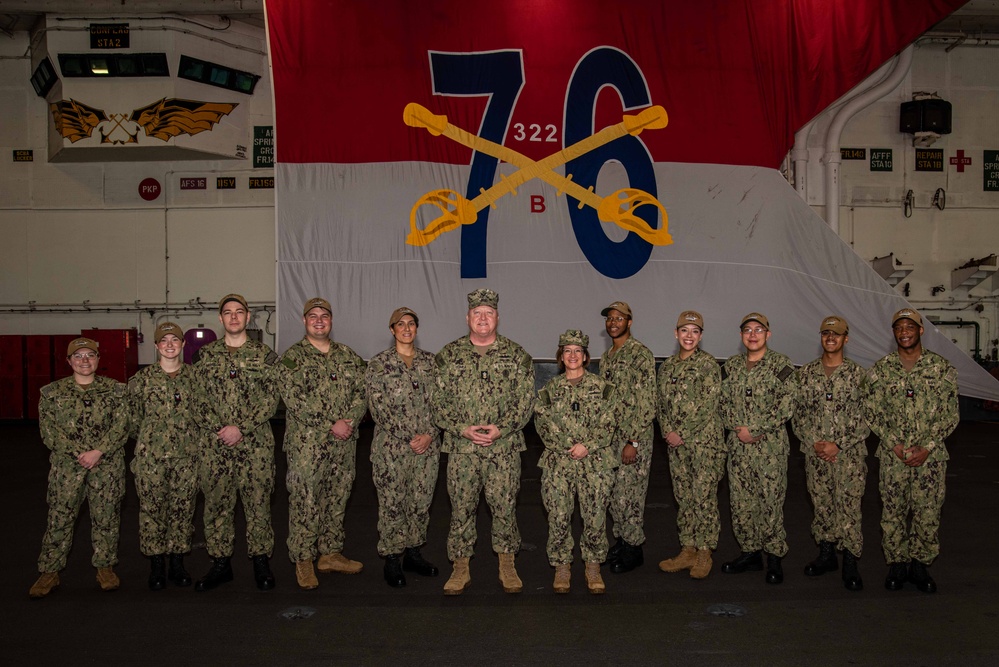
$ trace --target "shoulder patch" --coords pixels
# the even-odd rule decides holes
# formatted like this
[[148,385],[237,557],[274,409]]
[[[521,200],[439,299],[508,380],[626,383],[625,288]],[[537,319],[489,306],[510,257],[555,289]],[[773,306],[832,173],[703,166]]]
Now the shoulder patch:
[[602,398],[605,400],[609,399],[612,396],[614,387],[611,383],[605,383],[602,392]]
[[794,370],[793,366],[787,365],[782,368],[782,370],[776,375],[782,382],[787,380],[787,378],[793,374]]
[[41,396],[45,398],[51,398],[55,389],[54,387],[54,383],[50,383],[42,387],[40,391]]
[[944,377],[944,381],[956,386],[958,378],[958,373],[957,369],[953,367],[950,367]]
[[545,406],[551,406],[551,400],[550,395],[547,389],[543,389],[539,391],[538,396],[539,403]]
[[119,397],[123,397],[126,393],[127,387],[125,384],[118,382],[117,381],[113,387],[113,392],[115,396]]
[[286,355],[281,359],[281,363],[290,370],[295,370],[297,367],[297,362],[293,359]]
[[279,358],[277,354],[271,350],[268,350],[268,353],[265,358],[265,363],[270,366],[274,365],[278,362]]

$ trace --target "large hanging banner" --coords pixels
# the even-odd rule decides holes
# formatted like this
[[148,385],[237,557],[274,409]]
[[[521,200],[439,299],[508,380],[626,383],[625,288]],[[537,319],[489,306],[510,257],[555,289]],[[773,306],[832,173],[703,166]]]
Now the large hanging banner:
[[[267,0],[266,7],[276,102],[279,348],[291,346],[302,334],[301,303],[317,295],[334,304],[334,336],[367,358],[391,344],[387,321],[393,309],[405,305],[420,314],[419,346],[433,351],[465,333],[466,293],[485,285],[500,292],[500,329],[539,359],[553,359],[559,332],[576,327],[589,334],[594,358],[608,345],[599,311],[614,300],[629,301],[635,314],[633,333],[661,357],[676,352],[673,330],[678,312],[694,308],[706,317],[704,348],[721,358],[739,351],[739,317],[754,309],[770,317],[773,346],[802,364],[819,355],[818,323],[829,313],[844,315],[852,325],[848,354],[866,366],[892,349],[889,316],[906,303],[819,219],[775,170],[793,141],[794,132],[955,8],[963,0],[840,0],[836,2],[761,2],[750,0],[521,0],[471,3],[463,0],[357,2],[352,0]],[[996,382],[929,326],[926,344],[960,364],[963,394],[999,399]]]

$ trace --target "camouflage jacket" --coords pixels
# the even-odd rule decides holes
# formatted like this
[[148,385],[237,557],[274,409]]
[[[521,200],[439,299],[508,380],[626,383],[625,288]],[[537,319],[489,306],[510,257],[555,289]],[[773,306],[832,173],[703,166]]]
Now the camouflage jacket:
[[599,359],[599,374],[614,386],[617,402],[614,444],[621,448],[627,440],[634,440],[651,446],[653,435],[653,424],[656,412],[656,381],[655,360],[649,349],[632,335],[612,357],[609,350]]
[[136,440],[136,455],[145,454],[161,458],[182,458],[196,455],[198,447],[195,424],[191,415],[194,383],[192,366],[182,364],[176,377],[170,377],[157,362],[138,371],[127,383],[131,417],[131,434]]
[[39,408],[39,426],[43,442],[54,454],[63,454],[75,458],[86,451],[99,450],[106,456],[121,451],[127,439],[129,426],[128,402],[125,385],[109,378],[96,375],[91,385],[79,386],[71,375],[42,387]]
[[720,366],[713,356],[699,348],[685,361],[678,354],[668,358],[661,364],[658,373],[658,416],[663,436],[673,431],[677,432],[686,444],[719,449],[724,448],[723,430],[718,410],[721,381]]
[[222,338],[200,348],[198,362],[193,366],[196,389],[193,415],[200,426],[214,433],[225,426],[236,425],[245,436],[265,426],[276,410],[278,401],[276,365],[279,357],[266,345],[251,339],[230,354]]
[[364,386],[365,361],[346,345],[331,340],[328,353],[323,353],[304,338],[284,352],[277,367],[281,394],[287,409],[287,427],[292,430],[311,429],[318,431],[326,438],[332,437],[329,432],[334,423],[341,419],[351,419],[354,430],[351,438],[356,440],[359,432],[358,428],[367,408]]
[[[607,470],[617,467],[620,463],[616,448],[610,448],[612,435],[615,402],[612,385],[594,374],[587,372],[575,386],[567,380],[564,374],[556,375],[540,390],[535,407],[535,427],[545,446],[545,450],[539,462],[539,467],[549,467],[559,461],[577,463],[585,469]],[[586,445],[589,455],[578,461],[573,461],[567,451],[577,442]]]
[[902,444],[907,447],[918,445],[930,450],[927,462],[946,461],[949,457],[944,440],[959,424],[959,411],[956,369],[943,357],[924,348],[912,371],[906,372],[896,351],[879,360],[867,373],[864,391],[865,414],[871,428],[882,440],[877,452],[879,458],[890,454],[895,445]]
[[434,422],[430,398],[435,388],[435,365],[434,354],[416,348],[412,368],[407,366],[393,346],[370,359],[365,376],[365,384],[370,413],[376,424],[372,446],[388,447],[399,454],[412,452],[409,446],[410,439],[419,434],[430,434],[433,440],[425,454],[436,454],[440,448],[440,437],[439,430]]
[[796,391],[792,424],[794,432],[801,442],[801,452],[814,452],[814,443],[820,440],[827,440],[835,443],[841,451],[858,446],[865,446],[864,441],[870,432],[863,414],[862,387],[866,371],[850,359],[845,359],[828,378],[825,374],[821,357],[798,369],[796,376]]
[[446,345],[436,356],[436,371],[437,390],[431,395],[435,421],[444,431],[443,451],[449,453],[477,453],[481,448],[460,435],[468,426],[478,424],[495,424],[500,430],[501,436],[488,448],[492,451],[524,451],[525,443],[522,431],[532,416],[535,391],[535,377],[532,358],[522,347],[499,334],[496,340],[484,356],[480,356],[467,335]]
[[753,436],[766,436],[777,435],[787,445],[787,434],[782,425],[792,416],[795,384],[793,378],[794,368],[787,356],[768,348],[763,357],[751,370],[747,369],[747,354],[743,353],[730,357],[724,365],[719,410],[724,428],[734,431],[738,426],[746,426]]

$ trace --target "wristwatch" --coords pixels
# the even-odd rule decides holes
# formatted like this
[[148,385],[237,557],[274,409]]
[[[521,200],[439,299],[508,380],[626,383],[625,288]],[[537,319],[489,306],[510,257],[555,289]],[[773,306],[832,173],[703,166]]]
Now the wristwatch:
[[636,449],[640,448],[639,447],[639,442],[635,440],[628,440],[627,443]]

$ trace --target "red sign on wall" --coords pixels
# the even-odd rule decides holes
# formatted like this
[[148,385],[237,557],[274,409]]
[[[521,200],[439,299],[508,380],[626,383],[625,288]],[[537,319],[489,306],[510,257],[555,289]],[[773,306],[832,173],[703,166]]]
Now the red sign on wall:
[[153,201],[159,197],[161,190],[161,185],[155,178],[146,178],[139,183],[138,190],[140,197],[147,201]]

